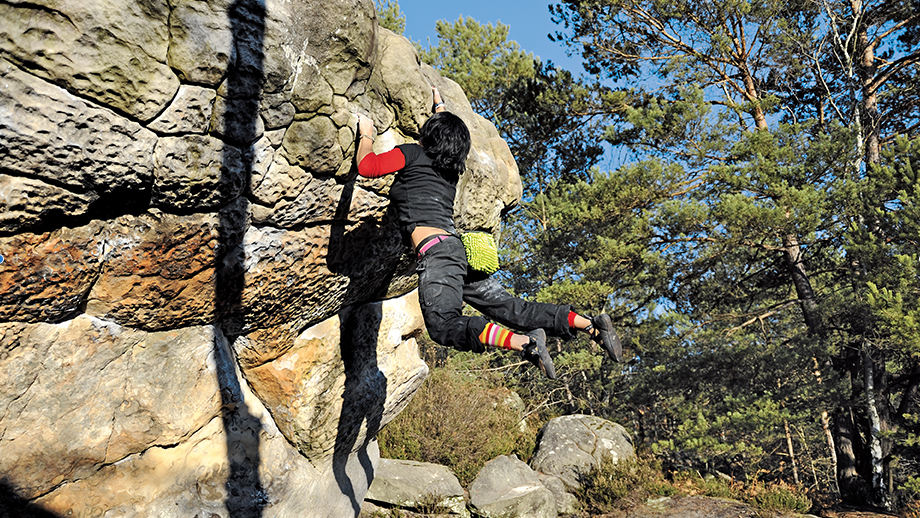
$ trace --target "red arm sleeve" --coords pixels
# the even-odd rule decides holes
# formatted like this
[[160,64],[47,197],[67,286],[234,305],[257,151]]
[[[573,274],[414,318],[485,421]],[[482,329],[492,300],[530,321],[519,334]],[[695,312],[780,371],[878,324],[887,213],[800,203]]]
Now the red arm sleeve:
[[397,171],[405,167],[405,157],[399,148],[395,148],[379,155],[372,153],[368,153],[358,165],[358,171],[361,176],[369,178],[377,178]]

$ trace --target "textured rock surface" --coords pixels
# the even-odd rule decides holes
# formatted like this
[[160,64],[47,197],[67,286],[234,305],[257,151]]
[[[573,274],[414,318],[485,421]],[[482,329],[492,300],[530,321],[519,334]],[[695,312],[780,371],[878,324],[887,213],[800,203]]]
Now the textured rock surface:
[[101,104],[142,120],[148,120],[158,113],[174,95],[180,82],[167,64],[169,6],[167,0],[153,0],[145,2],[81,2],[61,0],[40,0],[36,2],[13,2],[0,5],[0,18],[3,22],[0,44],[4,55],[23,68],[31,70],[36,75],[93,99]]
[[435,506],[451,514],[469,517],[464,491],[455,475],[446,467],[435,464],[401,460],[381,459],[373,481],[366,495],[366,501],[391,508],[421,510],[423,506],[429,509]]
[[530,467],[515,456],[501,456],[486,463],[469,488],[470,504],[476,515],[486,518],[501,518],[510,516],[524,518],[555,518],[558,514],[553,493],[543,485],[538,476]]
[[430,83],[439,87],[451,108],[469,124],[474,142],[455,208],[460,227],[496,231],[500,214],[519,198],[521,189],[514,160],[492,125],[473,113],[460,88],[420,62],[409,41],[377,26],[373,0],[177,0],[15,1],[0,4],[0,257],[0,501],[36,505],[49,512],[79,516],[348,516],[357,513],[377,463],[376,431],[402,409],[427,372],[413,341],[422,326],[414,293],[414,262],[404,249],[387,209],[390,179],[358,179],[354,166],[356,112],[370,114],[378,127],[377,152],[414,139],[430,108]]
[[579,478],[601,462],[606,457],[610,457],[615,462],[625,458],[636,457],[631,438],[621,425],[594,416],[582,415],[570,415],[553,419],[547,423],[538,435],[536,448],[531,463],[533,469],[544,474],[553,475],[561,479],[569,490],[580,488]]
[[567,491],[564,482],[559,478],[553,475],[538,473],[537,474],[541,482],[553,495],[556,506],[557,513],[564,515],[576,514],[582,507],[576,496]]

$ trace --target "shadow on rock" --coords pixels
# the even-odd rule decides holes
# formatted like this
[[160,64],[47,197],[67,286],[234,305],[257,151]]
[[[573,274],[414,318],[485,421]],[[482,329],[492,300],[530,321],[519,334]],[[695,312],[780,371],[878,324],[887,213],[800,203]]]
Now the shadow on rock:
[[60,518],[58,515],[43,509],[39,506],[30,503],[25,499],[20,497],[6,480],[0,478],[0,518]]
[[345,369],[345,382],[342,405],[333,456],[333,468],[335,479],[343,495],[350,499],[356,517],[359,513],[364,495],[373,479],[376,462],[379,458],[375,437],[381,426],[387,392],[387,379],[377,364],[376,340],[382,320],[380,305],[371,305],[369,310],[343,311],[341,351]]
[[[256,0],[236,0],[228,9],[236,61],[232,65],[226,81],[226,97],[222,100],[224,107],[217,132],[229,141],[244,148],[254,142],[258,136],[260,119],[258,98],[264,74],[265,4]],[[225,503],[230,518],[261,518],[266,503],[259,471],[260,464],[259,443],[262,428],[261,421],[249,413],[245,406],[232,355],[224,356],[230,351],[222,351],[219,342],[215,341],[215,356],[218,360],[223,422],[227,444],[229,471],[225,487],[226,493]],[[244,154],[243,179],[232,177],[233,161],[240,159],[236,150],[228,145],[222,159],[221,200],[225,204],[220,213],[220,229],[215,301],[222,331],[231,342],[243,326],[241,309],[243,293],[244,273],[242,241],[248,226],[244,200],[238,197],[243,186],[248,185],[251,174],[251,153]]]

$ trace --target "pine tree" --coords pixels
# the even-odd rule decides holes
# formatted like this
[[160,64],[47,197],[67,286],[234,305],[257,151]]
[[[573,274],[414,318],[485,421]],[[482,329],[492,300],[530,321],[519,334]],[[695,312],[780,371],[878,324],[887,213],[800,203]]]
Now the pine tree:
[[[670,289],[662,297],[703,334],[719,330],[731,339],[706,341],[719,355],[732,353],[735,337],[750,336],[754,325],[763,331],[759,340],[766,348],[772,335],[815,354],[797,364],[778,362],[786,369],[804,373],[811,360],[832,365],[851,388],[835,405],[838,475],[846,493],[860,494],[852,489],[862,485],[875,503],[888,504],[883,489],[892,415],[891,400],[910,412],[916,408],[913,371],[906,369],[893,386],[886,376],[890,354],[873,342],[878,329],[863,302],[873,273],[853,266],[866,263],[852,243],[883,230],[878,211],[900,215],[900,194],[884,189],[876,193],[870,182],[886,154],[883,147],[900,133],[916,131],[917,12],[910,4],[802,3],[714,1],[694,4],[632,0],[571,0],[554,7],[555,16],[569,31],[558,36],[581,51],[589,70],[621,82],[655,74],[655,91],[642,92],[607,135],[612,143],[629,145],[661,164],[648,168],[684,170],[675,175],[691,187],[685,191],[673,189],[673,199],[647,208],[650,252],[640,266],[653,271],[667,269]],[[609,240],[602,231],[590,230],[598,248]],[[815,396],[813,412],[833,403],[828,398]],[[696,346],[703,335],[694,332],[685,338]],[[692,346],[687,360],[703,355]],[[869,447],[857,443],[860,436],[871,438]],[[572,277],[582,281],[584,270],[576,270]],[[798,324],[789,311],[800,311]],[[893,111],[879,113],[882,103]]]
[[438,45],[423,49],[420,55],[421,59],[439,70],[442,74],[458,83],[463,88],[475,111],[494,121],[506,102],[508,90],[512,83],[523,78],[534,77],[534,59],[532,54],[522,51],[517,43],[507,39],[509,27],[501,23],[483,25],[471,17],[461,17],[453,23],[442,20],[436,22]]
[[[594,413],[633,423],[644,441],[675,461],[689,458],[741,477],[759,474],[812,484],[886,506],[892,489],[920,490],[914,468],[918,461],[918,296],[916,235],[918,95],[916,6],[907,3],[707,1],[700,3],[623,0],[565,0],[552,9],[563,30],[556,38],[579,49],[594,80],[579,79],[550,65],[537,64],[507,38],[507,26],[483,26],[471,19],[439,24],[440,44],[422,55],[464,86],[480,113],[494,120],[518,159],[526,188],[522,208],[509,214],[503,233],[505,278],[518,294],[613,315],[634,359],[623,368],[600,361],[585,341],[557,345],[556,359],[561,385],[529,380],[520,387],[561,411]],[[597,168],[604,140],[634,160],[611,172]]]
[[378,24],[383,27],[401,35],[404,34],[406,22],[405,16],[401,11],[398,4],[398,0],[376,0],[376,8],[378,15]]

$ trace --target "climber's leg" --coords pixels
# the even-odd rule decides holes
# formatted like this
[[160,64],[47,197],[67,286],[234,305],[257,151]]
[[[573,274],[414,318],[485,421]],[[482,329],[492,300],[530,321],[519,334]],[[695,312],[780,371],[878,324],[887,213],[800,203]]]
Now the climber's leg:
[[439,344],[461,350],[480,352],[485,351],[485,346],[478,338],[489,322],[481,317],[469,317],[462,314],[464,280],[468,268],[462,243],[458,238],[451,236],[433,246],[420,256],[417,270],[419,275],[419,300],[426,327],[431,338]]
[[491,277],[479,277],[469,281],[463,288],[463,300],[486,316],[506,326],[527,331],[539,328],[545,329],[548,334],[565,339],[574,338],[574,331],[570,326],[569,320],[570,306],[526,301],[510,294],[500,285],[499,281]]

